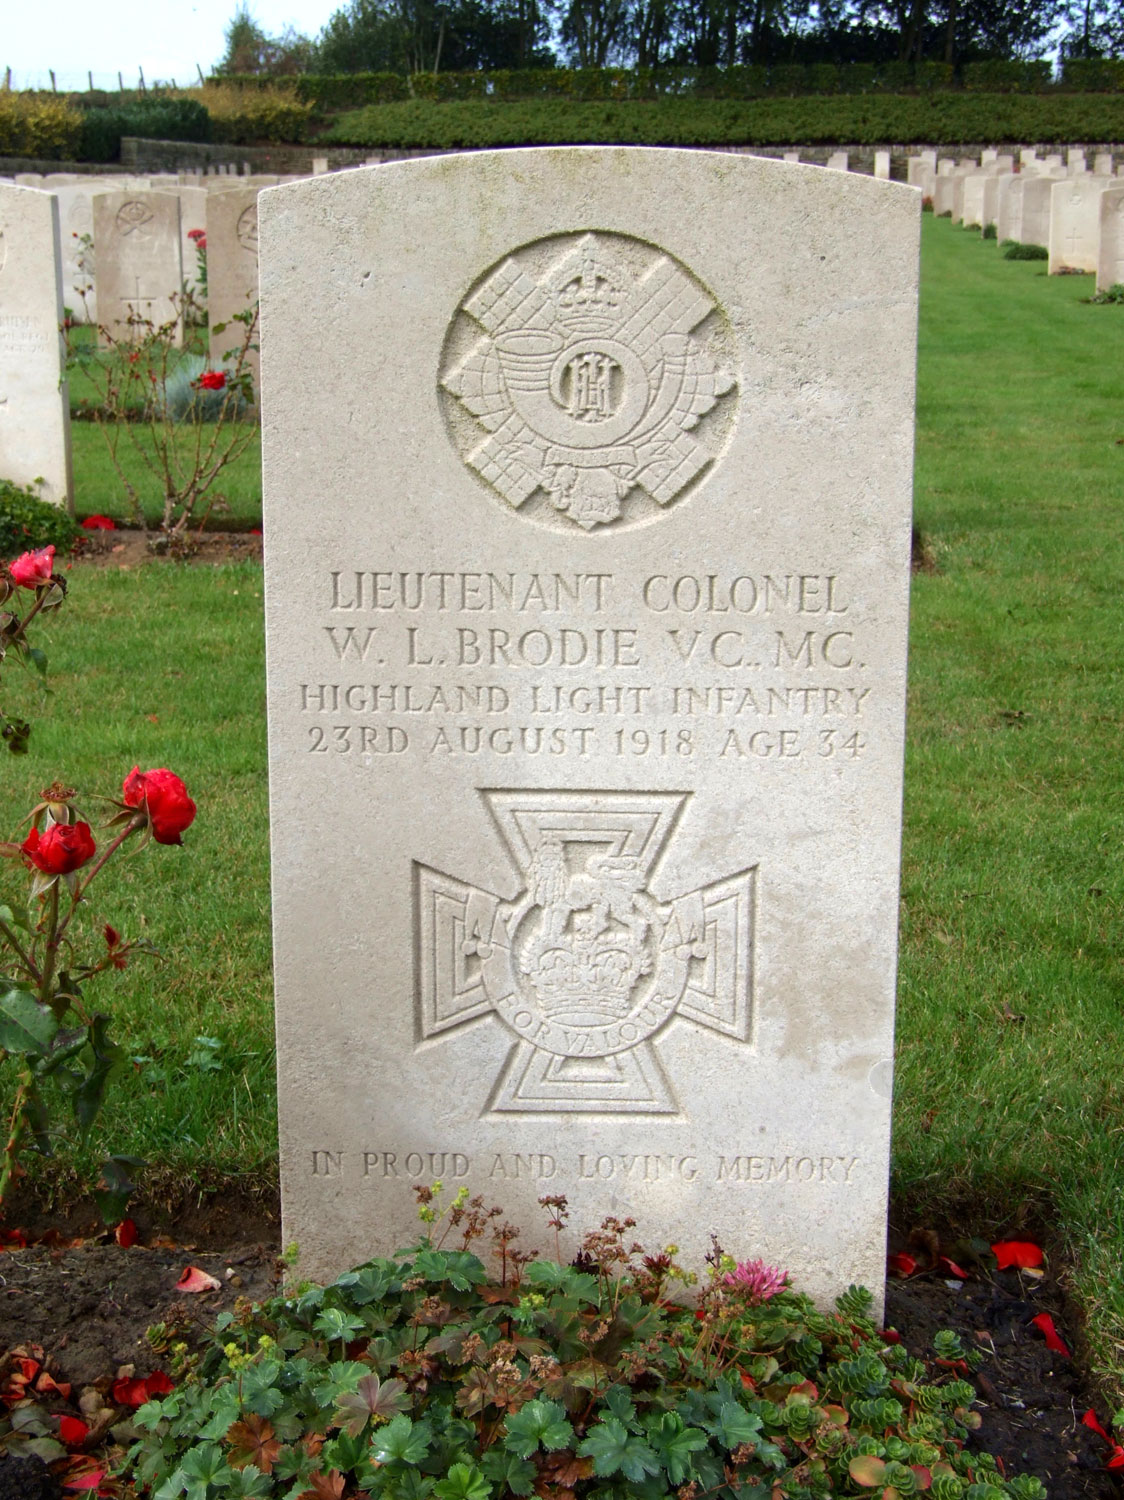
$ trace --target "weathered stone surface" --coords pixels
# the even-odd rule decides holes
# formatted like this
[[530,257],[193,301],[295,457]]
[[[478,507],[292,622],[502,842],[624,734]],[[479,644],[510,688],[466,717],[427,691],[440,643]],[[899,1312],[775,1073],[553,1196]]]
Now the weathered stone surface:
[[1022,194],[1022,216],[1020,242],[1026,244],[1033,244],[1048,247],[1050,235],[1051,207],[1051,194],[1056,181],[1049,175],[1027,177]]
[[1101,291],[1116,285],[1124,285],[1124,187],[1111,187],[1101,194],[1099,207],[1100,213],[1096,290]]
[[35,486],[41,498],[62,506],[72,506],[69,407],[61,326],[62,316],[61,263],[58,204],[50,193],[13,185],[0,185],[0,477]]
[[887,1182],[909,553],[919,193],[905,186],[733,154],[620,148],[556,149],[452,155],[341,173],[262,193],[260,206],[268,668],[276,983],[285,1238],[300,1245],[300,1273],[322,1276],[407,1241],[417,1229],[410,1187],[438,1179],[502,1205],[530,1243],[552,1250],[537,1199],[565,1193],[579,1234],[609,1213],[633,1215],[647,1244],[674,1242],[698,1265],[714,1231],[729,1251],[786,1265],[820,1299],[857,1280],[881,1291]]
[[1048,271],[1052,275],[1066,268],[1089,272],[1097,271],[1098,242],[1100,233],[1100,197],[1106,187],[1105,179],[1086,174],[1053,183],[1051,194],[1048,248],[1049,252]]
[[[213,366],[233,368],[247,335],[247,327],[237,316],[253,310],[257,301],[258,262],[257,189],[251,188],[210,195],[208,206],[208,297],[210,328],[210,357]],[[254,379],[255,391],[259,383],[258,331],[254,328],[251,348],[247,349],[246,365]]]
[[201,185],[175,188],[180,204],[181,261],[184,281],[195,295],[199,290],[199,259],[195,241],[189,237],[194,230],[201,230],[206,238],[208,234],[208,205],[211,195]]
[[1020,241],[1022,234],[1022,193],[1027,178],[1021,174],[1005,174],[998,181],[997,228],[997,238],[1001,245],[1005,241]]
[[93,249],[93,201],[97,192],[106,190],[105,185],[97,179],[87,178],[83,184],[63,185],[51,189],[59,204],[64,305],[70,309],[77,322],[97,323],[97,312]]
[[115,341],[135,342],[152,327],[172,326],[174,343],[182,344],[182,313],[180,298],[183,277],[181,246],[180,205],[175,195],[128,191],[101,194],[94,198],[94,244],[99,326]]

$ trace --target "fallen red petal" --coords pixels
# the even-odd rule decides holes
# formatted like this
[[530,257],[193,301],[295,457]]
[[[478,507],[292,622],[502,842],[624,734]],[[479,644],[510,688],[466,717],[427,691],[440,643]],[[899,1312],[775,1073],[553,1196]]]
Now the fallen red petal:
[[219,1280],[197,1267],[187,1266],[181,1275],[175,1289],[183,1293],[200,1293],[220,1289],[221,1284]]
[[1032,1325],[1038,1328],[1043,1334],[1047,1347],[1053,1351],[1062,1355],[1067,1358],[1072,1358],[1070,1351],[1058,1334],[1052,1317],[1047,1313],[1042,1313],[1031,1319]]
[[893,1345],[900,1345],[902,1341],[901,1336],[895,1329],[884,1329],[879,1332],[878,1336],[883,1342]]
[[124,1248],[128,1248],[135,1244],[137,1239],[137,1228],[134,1221],[130,1218],[126,1218],[119,1223],[114,1231],[117,1244]]
[[64,1483],[63,1489],[79,1492],[96,1492],[107,1475],[104,1468],[78,1476]]
[[940,1256],[938,1260],[938,1265],[940,1269],[948,1275],[961,1280],[968,1280],[968,1273],[965,1271],[947,1256]]
[[132,1407],[139,1407],[149,1400],[146,1381],[138,1378],[122,1378],[115,1381],[112,1387],[112,1395],[114,1402],[118,1405]]
[[1093,1409],[1089,1409],[1084,1414],[1081,1419],[1082,1424],[1098,1434],[1107,1442],[1112,1442],[1108,1434],[1098,1419]]
[[174,1384],[164,1371],[155,1371],[143,1382],[149,1399],[169,1393],[174,1390]]
[[901,1278],[905,1278],[913,1274],[917,1268],[917,1262],[913,1257],[904,1252],[898,1252],[888,1256],[888,1265],[891,1272]]
[[1112,1452],[1106,1462],[1104,1467],[1107,1469],[1119,1469],[1124,1468],[1124,1447],[1114,1443]]
[[993,1244],[991,1248],[1000,1270],[1012,1268],[1037,1268],[1043,1264],[1043,1253],[1040,1247],[1031,1242],[1011,1241],[1004,1241]]
[[80,1446],[89,1437],[89,1429],[86,1423],[79,1419],[72,1416],[65,1415],[60,1418],[59,1425],[59,1438],[68,1447]]

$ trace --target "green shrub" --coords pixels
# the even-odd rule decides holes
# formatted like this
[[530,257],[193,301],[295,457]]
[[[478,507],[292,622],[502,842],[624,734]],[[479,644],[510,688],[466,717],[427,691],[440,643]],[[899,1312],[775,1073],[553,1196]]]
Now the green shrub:
[[970,1429],[980,1426],[973,1385],[935,1362],[927,1365],[877,1336],[869,1294],[853,1287],[828,1314],[792,1291],[760,1295],[713,1276],[696,1311],[666,1297],[675,1270],[668,1253],[637,1264],[627,1253],[631,1222],[605,1224],[598,1247],[620,1255],[584,1257],[582,1269],[546,1262],[520,1263],[505,1243],[505,1275],[490,1281],[481,1260],[465,1249],[442,1250],[427,1243],[348,1273],[327,1288],[309,1287],[218,1319],[218,1333],[177,1389],[139,1409],[128,1469],[148,1494],[250,1495],[275,1500],[302,1494],[367,1494],[387,1500],[495,1500],[567,1492],[584,1500],[660,1500],[678,1493],[816,1496],[917,1492],[920,1468],[930,1472],[943,1500],[1046,1500],[1042,1484],[1028,1476],[1002,1476],[993,1457],[965,1450]]
[[25,488],[0,478],[0,559],[8,560],[25,551],[52,545],[60,552],[69,551],[78,533],[75,523],[66,511],[39,498],[31,488]]
[[997,225],[993,222],[989,222],[982,227],[982,238],[985,240],[997,240]]
[[1107,288],[1095,293],[1088,301],[1097,305],[1114,304],[1119,305],[1124,303],[1124,283],[1114,283]]
[[82,116],[64,97],[2,90],[0,94],[0,155],[58,160],[75,158],[78,152],[82,129]]
[[372,106],[340,116],[322,139],[327,143],[366,147],[427,147],[444,149],[560,143],[627,143],[657,145],[875,145],[887,142],[952,145],[988,140],[999,143],[1097,141],[1116,139],[1120,129],[1118,102],[1110,95],[945,93],[910,95],[845,95],[744,100],[683,97],[595,102],[553,98],[504,102],[494,98],[438,102],[417,99]]
[[1124,58],[1109,59],[1103,58],[1075,59],[1067,59],[1063,65],[1061,83],[1063,88],[1076,92],[1124,92]]
[[1001,59],[990,59],[965,64],[962,73],[963,87],[968,90],[988,93],[1029,92],[1042,92],[1050,86],[1052,79],[1051,64],[1046,61],[1028,61]]
[[1048,248],[1040,245],[1010,241],[1004,244],[1003,254],[1005,259],[1016,260],[1048,260]]
[[161,95],[145,98],[107,109],[91,108],[83,114],[79,160],[105,162],[119,160],[121,137],[132,136],[153,139],[205,142],[211,140],[211,122],[206,108],[197,98]]

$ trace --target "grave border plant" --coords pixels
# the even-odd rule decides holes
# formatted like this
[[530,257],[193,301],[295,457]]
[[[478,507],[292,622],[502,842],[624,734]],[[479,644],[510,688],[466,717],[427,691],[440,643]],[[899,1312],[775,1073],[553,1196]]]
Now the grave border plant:
[[[68,369],[80,368],[93,384],[98,396],[89,409],[104,437],[112,465],[124,493],[133,525],[149,531],[130,456],[159,486],[162,502],[161,518],[152,550],[179,553],[189,550],[191,530],[201,531],[212,513],[226,504],[217,484],[222,473],[254,442],[259,428],[248,417],[256,402],[250,356],[257,346],[258,308],[256,301],[232,316],[232,347],[224,352],[220,369],[206,367],[190,379],[186,397],[177,378],[185,353],[176,346],[179,329],[203,317],[196,297],[186,290],[172,299],[175,314],[162,324],[131,311],[121,337],[99,326],[105,349],[83,349],[77,342],[72,321],[64,323]],[[223,333],[231,324],[219,323],[212,332]]]
[[[518,1251],[518,1229],[464,1189],[439,1213],[440,1184],[416,1189],[426,1232],[410,1248],[350,1271],[326,1287],[301,1284],[261,1305],[221,1315],[210,1342],[198,1357],[173,1344],[179,1387],[137,1411],[134,1443],[122,1470],[157,1500],[221,1500],[227,1496],[314,1500],[373,1495],[392,1500],[522,1500],[533,1493],[547,1500],[703,1500],[820,1500],[835,1493],[898,1500],[930,1491],[935,1500],[1044,1500],[1045,1489],[1034,1476],[1003,1476],[990,1455],[967,1451],[969,1433],[981,1426],[967,1374],[980,1360],[950,1332],[937,1335],[935,1361],[920,1362],[877,1329],[870,1293],[852,1286],[827,1313],[789,1286],[786,1274],[759,1261],[736,1262],[715,1244],[697,1297],[681,1296],[697,1279],[676,1264],[676,1246],[649,1255],[633,1240],[634,1220],[609,1218],[585,1237],[573,1262],[537,1260]],[[569,1211],[564,1196],[540,1198],[559,1241]],[[471,1246],[488,1241],[497,1267],[491,1276]]]

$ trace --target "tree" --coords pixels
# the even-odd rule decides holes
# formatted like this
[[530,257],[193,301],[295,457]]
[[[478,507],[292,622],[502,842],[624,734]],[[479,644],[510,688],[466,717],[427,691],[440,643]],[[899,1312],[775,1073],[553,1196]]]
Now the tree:
[[1064,6],[1063,19],[1067,29],[1062,39],[1060,49],[1063,58],[1124,58],[1124,3],[1120,0],[1077,0]]
[[551,66],[555,60],[547,45],[551,28],[541,0],[353,0],[331,16],[317,44],[317,66],[324,72],[386,71],[402,73]]
[[214,70],[217,75],[289,76],[308,71],[315,49],[310,39],[288,26],[280,36],[269,37],[254,16],[246,0],[241,1],[225,31],[226,51]]
[[570,0],[561,23],[561,37],[566,60],[573,66],[580,68],[603,68],[624,59],[628,51],[628,32],[630,16],[628,0]]

